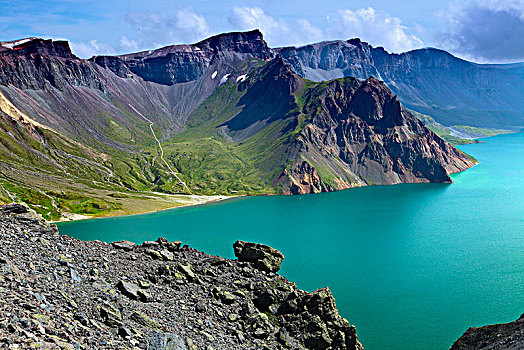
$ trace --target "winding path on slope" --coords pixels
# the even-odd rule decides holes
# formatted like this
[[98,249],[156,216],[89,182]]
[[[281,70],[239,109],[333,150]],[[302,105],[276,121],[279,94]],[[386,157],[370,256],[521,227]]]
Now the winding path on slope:
[[185,182],[181,180],[177,173],[171,167],[164,158],[164,151],[161,145],[160,141],[157,137],[154,131],[153,126],[154,122],[153,122],[147,118],[142,114],[134,107],[130,104],[128,104],[132,109],[146,121],[149,123],[149,127],[154,138],[158,144],[160,151],[160,157],[163,162],[167,167],[172,174],[176,177],[178,181],[184,185],[189,194],[193,194],[190,190]]

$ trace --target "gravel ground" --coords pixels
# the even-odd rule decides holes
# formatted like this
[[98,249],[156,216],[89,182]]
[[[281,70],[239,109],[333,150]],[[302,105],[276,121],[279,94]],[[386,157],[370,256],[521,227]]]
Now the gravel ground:
[[234,248],[239,260],[230,260],[208,255],[177,242],[169,242],[163,238],[137,246],[130,242],[116,242],[109,244],[97,241],[81,241],[58,234],[56,226],[48,224],[24,205],[13,204],[0,207],[0,348],[19,349],[284,349],[362,349],[353,326],[338,314],[331,292],[326,288],[310,293],[300,290],[292,283],[277,274],[283,255],[270,247],[238,241]]

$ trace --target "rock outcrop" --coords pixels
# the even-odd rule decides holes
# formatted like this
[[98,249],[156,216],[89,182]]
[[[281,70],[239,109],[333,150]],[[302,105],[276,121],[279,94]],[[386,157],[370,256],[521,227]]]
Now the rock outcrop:
[[119,242],[114,244],[81,241],[58,234],[56,227],[47,225],[25,206],[11,205],[0,207],[0,347],[24,349],[56,348],[65,349],[148,349],[152,350],[185,349],[362,349],[353,326],[338,314],[333,296],[327,287],[310,293],[301,290],[281,276],[267,270],[266,261],[274,271],[283,258],[281,253],[267,246],[243,242],[236,243],[250,262],[238,260],[234,261],[208,255],[162,238],[136,246]]
[[279,251],[266,245],[242,241],[236,241],[233,246],[235,255],[239,261],[248,262],[252,263],[258,269],[269,272],[277,272],[280,268],[282,262],[285,256]]
[[518,320],[509,323],[490,325],[482,327],[471,327],[453,344],[450,350],[519,350],[524,349],[524,314],[522,314]]
[[290,116],[296,119],[295,125],[299,124],[301,116],[306,116],[307,120],[289,149],[295,151],[294,160],[289,154],[287,161],[292,161],[292,165],[287,167],[277,176],[276,183],[283,183],[284,193],[295,194],[325,192],[359,186],[426,182],[451,183],[450,174],[465,170],[474,165],[476,161],[450,145],[430,130],[419,120],[403,107],[397,97],[383,82],[372,78],[362,81],[352,78],[345,78],[322,83],[304,92],[301,98],[303,105],[299,110],[301,114]]

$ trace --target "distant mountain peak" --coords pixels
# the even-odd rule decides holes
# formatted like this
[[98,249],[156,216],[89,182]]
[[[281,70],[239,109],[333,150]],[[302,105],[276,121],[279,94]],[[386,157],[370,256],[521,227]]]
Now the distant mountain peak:
[[208,68],[224,60],[228,62],[228,66],[236,66],[248,58],[254,58],[266,61],[276,57],[263,38],[262,34],[258,29],[246,32],[235,32],[220,34],[190,45],[173,45],[154,50],[145,51],[117,56],[99,56],[89,59],[102,66],[110,69],[121,77],[126,77],[130,71],[146,80],[165,85],[171,85],[183,82],[194,81],[203,75]]
[[22,45],[25,43],[35,40],[36,40],[40,39],[36,37],[29,37],[31,38],[27,38],[11,41],[0,42],[0,46],[9,49],[13,49]]
[[258,29],[246,32],[233,32],[221,34],[209,38],[192,45],[203,50],[222,51],[227,51],[229,50],[241,53],[245,53],[256,54],[259,58],[268,59],[272,57],[271,50],[265,41],[261,32]]
[[0,42],[0,51],[15,52],[19,55],[23,55],[40,54],[50,56],[73,59],[77,58],[72,52],[69,45],[69,42],[61,40],[44,39],[42,38],[33,37],[12,41]]
[[124,60],[156,58],[178,53],[210,52],[214,53],[222,51],[233,51],[239,53],[257,54],[261,59],[268,59],[273,57],[273,53],[265,41],[261,32],[257,29],[252,31],[242,32],[232,32],[219,34],[205,39],[193,44],[177,44],[165,46],[158,49],[120,55],[118,57]]
[[257,29],[249,31],[241,32],[230,32],[218,34],[205,39],[198,42],[194,44],[194,46],[201,47],[206,47],[207,45],[219,43],[226,43],[242,41],[256,42],[257,41],[264,41],[264,37],[261,31]]

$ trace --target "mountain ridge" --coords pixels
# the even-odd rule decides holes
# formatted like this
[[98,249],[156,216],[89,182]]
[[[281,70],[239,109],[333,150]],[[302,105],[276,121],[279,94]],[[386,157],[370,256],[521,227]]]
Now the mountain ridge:
[[[346,40],[334,40],[300,46],[269,48],[259,30],[219,34],[191,45],[169,45],[158,49],[114,56],[94,56],[88,60],[111,69],[120,77],[124,77],[132,71],[147,80],[169,85],[198,79],[216,58],[217,53],[235,52],[237,56],[242,55],[242,48],[249,48],[249,54],[265,60],[281,55],[301,77],[315,81],[321,81],[348,76],[353,76],[363,80],[370,76],[386,82],[408,108],[430,116],[446,126],[465,125],[484,127],[516,129],[524,125],[524,107],[520,77],[524,74],[524,63],[500,64],[479,64],[456,57],[444,50],[436,48],[417,49],[398,54],[391,54],[381,47],[374,47],[357,38]],[[164,59],[166,68],[161,72],[148,71],[148,61]],[[50,42],[49,40],[32,38],[27,42],[22,41],[22,48],[32,41]],[[178,55],[175,61],[170,62],[170,55]],[[183,68],[189,64],[193,66],[188,71]],[[199,56],[191,62],[191,55]],[[65,41],[56,41],[64,46]]]
[[[329,191],[364,185],[409,182],[450,182],[449,173],[466,169],[476,163],[440,139],[409,113],[388,88],[377,80],[346,78],[329,82],[315,82],[305,79],[296,73],[292,63],[270,49],[259,31],[219,35],[190,46],[173,46],[126,56],[97,56],[85,61],[71,54],[68,43],[34,39],[0,52],[0,92],[23,115],[48,129],[39,142],[28,141],[31,137],[12,133],[5,124],[0,154],[4,167],[3,179],[8,190],[21,195],[43,193],[42,198],[35,202],[42,214],[55,218],[64,206],[77,206],[74,196],[66,193],[55,203],[57,183],[67,183],[67,192],[82,193],[97,187],[84,201],[94,213],[108,212],[122,206],[107,191],[218,194],[245,194],[302,193]],[[162,144],[169,167],[163,165],[155,135]],[[43,183],[41,177],[30,174],[44,174],[53,180]],[[362,92],[358,88],[367,81],[370,91]],[[28,163],[29,154],[40,155]],[[181,181],[174,177],[170,167],[180,176]],[[96,201],[89,201],[94,194]]]
[[418,49],[398,54],[390,54],[381,47],[376,48],[358,39],[351,39],[347,41],[331,41],[297,47],[283,47],[275,50],[291,63],[297,73],[305,78],[316,81],[328,80],[345,76],[352,76],[362,79],[372,76],[384,81],[407,107],[421,113],[429,115],[444,125],[467,125],[485,127],[495,127],[518,128],[524,125],[524,88],[521,77],[524,73],[524,64],[495,65],[477,64],[458,58],[443,50],[431,48]]

